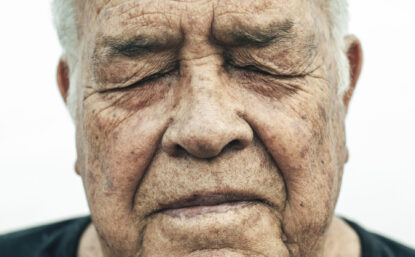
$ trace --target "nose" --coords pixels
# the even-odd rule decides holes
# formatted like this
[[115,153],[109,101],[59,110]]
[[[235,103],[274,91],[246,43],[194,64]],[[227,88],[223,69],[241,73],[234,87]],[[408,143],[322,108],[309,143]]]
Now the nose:
[[193,71],[189,78],[183,78],[182,81],[188,81],[180,84],[183,93],[180,94],[177,110],[175,117],[163,136],[162,143],[162,149],[172,156],[177,156],[184,152],[195,157],[206,159],[213,158],[228,150],[239,150],[244,148],[252,142],[253,134],[251,127],[240,115],[240,106],[226,93],[224,81],[216,72],[209,72],[205,69],[198,74]]

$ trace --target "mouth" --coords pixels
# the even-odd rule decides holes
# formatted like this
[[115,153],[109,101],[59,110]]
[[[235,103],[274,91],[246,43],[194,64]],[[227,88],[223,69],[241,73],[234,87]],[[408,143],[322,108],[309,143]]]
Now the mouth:
[[269,205],[266,202],[253,195],[236,194],[230,193],[232,194],[227,193],[223,194],[195,194],[189,197],[185,197],[178,200],[165,205],[161,205],[161,209],[156,212],[165,214],[172,217],[183,218],[190,218],[206,214],[211,214],[211,215],[223,213],[259,203],[265,204]]

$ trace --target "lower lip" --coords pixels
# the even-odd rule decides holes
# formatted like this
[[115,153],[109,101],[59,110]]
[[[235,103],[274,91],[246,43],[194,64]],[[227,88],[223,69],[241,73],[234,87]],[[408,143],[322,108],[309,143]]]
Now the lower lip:
[[252,204],[252,202],[243,201],[239,201],[237,202],[232,202],[209,206],[195,206],[183,208],[166,210],[163,213],[169,216],[175,217],[178,218],[190,218],[208,214],[212,215],[224,213],[238,209],[246,206]]

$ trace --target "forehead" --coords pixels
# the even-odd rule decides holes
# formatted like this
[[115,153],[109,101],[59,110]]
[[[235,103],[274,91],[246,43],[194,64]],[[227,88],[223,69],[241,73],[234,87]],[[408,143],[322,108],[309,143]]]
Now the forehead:
[[92,32],[101,36],[107,35],[112,36],[147,32],[156,34],[185,32],[192,31],[198,34],[206,34],[215,28],[225,28],[229,29],[241,27],[262,28],[271,27],[278,23],[292,23],[299,34],[308,28],[314,28],[317,18],[326,18],[317,0],[313,1],[309,0],[175,0],[96,0],[94,1],[86,1],[79,5],[81,14],[81,24],[88,34]]

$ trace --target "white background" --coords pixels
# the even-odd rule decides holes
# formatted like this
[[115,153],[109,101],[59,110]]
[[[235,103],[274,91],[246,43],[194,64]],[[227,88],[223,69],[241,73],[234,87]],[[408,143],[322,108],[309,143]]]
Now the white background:
[[[348,143],[350,151],[350,160],[346,168],[343,186],[337,209],[338,214],[354,220],[368,228],[415,247],[415,84],[414,80],[415,72],[415,0],[382,0],[372,1],[350,0],[351,19],[350,30],[362,40],[365,56],[363,72],[353,99],[347,121]],[[3,1],[0,8],[0,233],[67,218],[87,214],[88,210],[80,179],[73,170],[75,155],[73,126],[62,102],[55,83],[55,70],[60,50],[51,22],[49,1],[20,0],[16,1]]]

